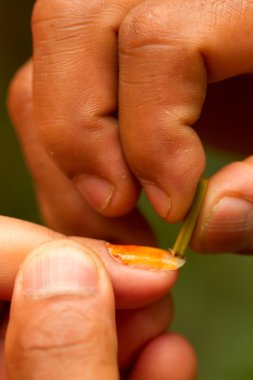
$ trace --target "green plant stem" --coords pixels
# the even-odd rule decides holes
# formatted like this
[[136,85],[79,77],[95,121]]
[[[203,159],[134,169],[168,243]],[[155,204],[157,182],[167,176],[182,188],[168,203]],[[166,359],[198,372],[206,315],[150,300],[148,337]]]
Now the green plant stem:
[[197,189],[191,208],[181,227],[175,243],[173,247],[173,251],[180,256],[184,256],[186,250],[189,243],[196,223],[202,203],[204,199],[207,187],[208,180],[202,178],[199,183]]

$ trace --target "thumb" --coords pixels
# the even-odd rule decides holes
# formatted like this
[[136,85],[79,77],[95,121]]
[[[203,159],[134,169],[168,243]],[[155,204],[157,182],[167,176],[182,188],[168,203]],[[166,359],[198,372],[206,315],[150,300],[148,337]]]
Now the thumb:
[[42,379],[59,380],[92,379],[111,380],[118,379],[116,333],[114,311],[114,302],[111,284],[102,263],[90,249],[71,242],[66,239],[42,245],[31,254],[25,261],[19,272],[15,285],[5,349],[8,379],[13,380],[37,380]]
[[253,253],[253,240],[252,236],[253,226],[253,155],[242,162],[235,162],[223,168],[210,179],[205,201],[192,239],[192,247],[196,250],[204,252],[232,252]]

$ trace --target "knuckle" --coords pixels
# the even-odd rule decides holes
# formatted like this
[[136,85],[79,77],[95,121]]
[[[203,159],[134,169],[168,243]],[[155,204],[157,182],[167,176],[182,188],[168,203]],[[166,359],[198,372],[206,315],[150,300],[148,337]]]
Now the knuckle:
[[57,154],[64,151],[65,141],[66,137],[65,136],[65,130],[61,121],[57,122],[54,118],[53,123],[53,127],[52,127],[51,123],[48,122],[44,120],[43,123],[38,123],[38,137],[40,142],[49,155],[53,157],[57,152]]
[[75,0],[71,1],[67,0],[37,0],[34,5],[32,17],[32,23],[36,24],[37,23],[48,21],[53,21],[62,19],[62,17],[71,18],[73,10],[76,14],[77,10],[81,10],[82,4],[85,3],[79,0]]
[[58,304],[51,308],[50,312],[48,310],[38,317],[35,318],[22,326],[22,332],[15,337],[15,347],[12,347],[12,351],[15,352],[15,356],[17,356],[23,360],[28,361],[38,356],[48,356],[64,357],[73,352],[79,352],[88,353],[94,350],[102,339],[103,327],[97,321],[97,317],[95,313],[89,310],[89,313],[76,309],[70,309],[68,305],[62,306]]
[[99,19],[101,15],[110,5],[111,1],[106,2],[102,0],[87,1],[77,0],[37,0],[35,4],[33,10],[32,19],[32,23],[35,27],[37,24],[41,25],[46,23],[47,27],[49,25],[55,28],[65,29],[70,32],[71,28],[76,27],[80,27],[84,24],[86,20],[95,20]]
[[8,92],[7,103],[8,109],[11,116],[15,121],[19,116],[23,114],[27,107],[30,107],[32,103],[32,71],[29,63],[19,69],[14,76],[10,84]]
[[[47,45],[55,43],[59,44],[64,43],[73,43],[73,39],[77,37],[82,27],[82,23],[85,14],[84,7],[80,1],[74,0],[72,2],[64,0],[60,1],[56,0],[37,0],[34,6],[32,16],[32,27],[34,36],[35,48],[35,54],[39,47],[39,55],[43,61],[49,54],[51,57],[50,51],[47,50]],[[57,58],[61,58],[59,52]]]
[[[107,136],[109,133],[100,120],[94,117],[92,117],[87,113],[76,110],[75,114],[72,118],[68,115],[64,115],[55,114],[54,117],[47,120],[43,119],[43,123],[38,123],[39,140],[50,156],[60,162],[67,172],[70,177],[78,172],[79,168],[78,169],[79,164],[87,167],[94,162],[94,156],[90,148],[91,147],[101,147],[101,141],[108,140],[112,141],[112,138]],[[80,162],[80,152],[87,157],[87,162],[84,163]],[[72,124],[72,128],[68,127]]]
[[119,47],[121,51],[138,48],[140,48],[151,45],[160,45],[167,44],[169,39],[168,31],[169,27],[169,21],[174,13],[172,7],[169,7],[163,0],[159,5],[153,1],[149,1],[136,7],[128,13],[128,14],[121,24],[119,32]]
[[150,44],[155,36],[156,38],[156,28],[154,28],[154,22],[157,23],[153,16],[153,9],[142,6],[138,6],[129,13],[124,20],[120,27],[119,34],[119,48],[122,50],[127,49],[132,49]]

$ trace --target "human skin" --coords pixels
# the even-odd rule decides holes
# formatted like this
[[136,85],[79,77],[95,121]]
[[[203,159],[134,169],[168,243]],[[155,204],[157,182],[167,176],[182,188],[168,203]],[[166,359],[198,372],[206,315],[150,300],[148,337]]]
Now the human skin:
[[[184,217],[192,201],[197,184],[205,165],[205,157],[201,142],[195,131],[195,125],[201,137],[217,145],[250,153],[251,98],[253,58],[252,53],[253,33],[252,28],[253,6],[249,1],[154,1],[128,0],[103,2],[98,0],[90,2],[81,1],[37,0],[33,15],[33,29],[34,49],[33,61],[18,74],[10,92],[10,104],[11,114],[20,136],[34,176],[43,215],[48,225],[62,232],[88,236],[107,237],[124,242],[155,243],[143,219],[133,211],[142,185],[155,211],[169,222],[177,222]],[[192,242],[193,249],[203,251],[252,251],[251,227],[252,223],[252,158],[227,166],[210,179],[206,200]],[[83,219],[84,210],[93,222],[88,225]],[[44,170],[35,170],[42,161]],[[247,74],[248,78],[236,78],[241,74]],[[207,101],[201,115],[203,104],[206,96]],[[29,146],[29,139],[36,142]]]
[[[123,379],[167,379],[194,380],[196,373],[196,360],[194,352],[189,343],[180,335],[166,332],[172,318],[173,309],[171,299],[168,293],[177,278],[177,272],[164,270],[155,271],[150,268],[139,268],[123,265],[110,256],[105,242],[83,238],[68,238],[44,227],[6,217],[0,217],[1,234],[0,273],[0,299],[12,301],[10,321],[8,327],[8,315],[3,303],[0,303],[0,380],[40,379],[47,376],[51,379],[74,379],[78,375],[86,379],[100,378],[106,380],[117,379],[119,370]],[[35,255],[39,260],[39,266],[29,277],[32,284],[49,279],[54,289],[62,289],[61,276],[71,289],[66,289],[61,295],[45,297],[26,297],[21,285],[25,282],[23,272],[28,263],[32,262]],[[83,255],[90,255],[96,263],[100,279],[100,289],[91,298],[71,293],[72,285],[81,283],[90,276],[89,268],[83,268],[79,258],[73,267],[76,256],[76,250]],[[57,265],[51,268],[48,256],[57,250]],[[62,368],[61,375],[58,368]],[[105,369],[104,363],[108,364]]]

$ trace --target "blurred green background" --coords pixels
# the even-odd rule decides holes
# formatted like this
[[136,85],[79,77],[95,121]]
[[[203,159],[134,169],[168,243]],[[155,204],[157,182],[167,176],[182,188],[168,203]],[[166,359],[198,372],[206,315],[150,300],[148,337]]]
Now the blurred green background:
[[[173,292],[175,301],[175,320],[173,326],[173,330],[179,331],[190,339],[197,352],[199,360],[199,380],[253,380],[253,301],[251,285],[253,281],[253,258],[233,255],[209,255],[205,256],[189,253],[187,265],[182,269],[180,278]],[[29,56],[31,52],[30,17],[33,4],[33,0],[1,0],[0,5],[0,141],[0,211],[1,215],[7,215],[35,222],[40,222],[38,214],[31,181],[27,172],[15,134],[8,117],[5,102],[8,84],[15,71]],[[173,244],[178,227],[168,226],[157,217],[143,199],[142,206],[149,217],[159,237],[162,246],[167,247]],[[225,164],[236,158],[227,154],[207,149],[208,162],[207,173],[209,175]]]

